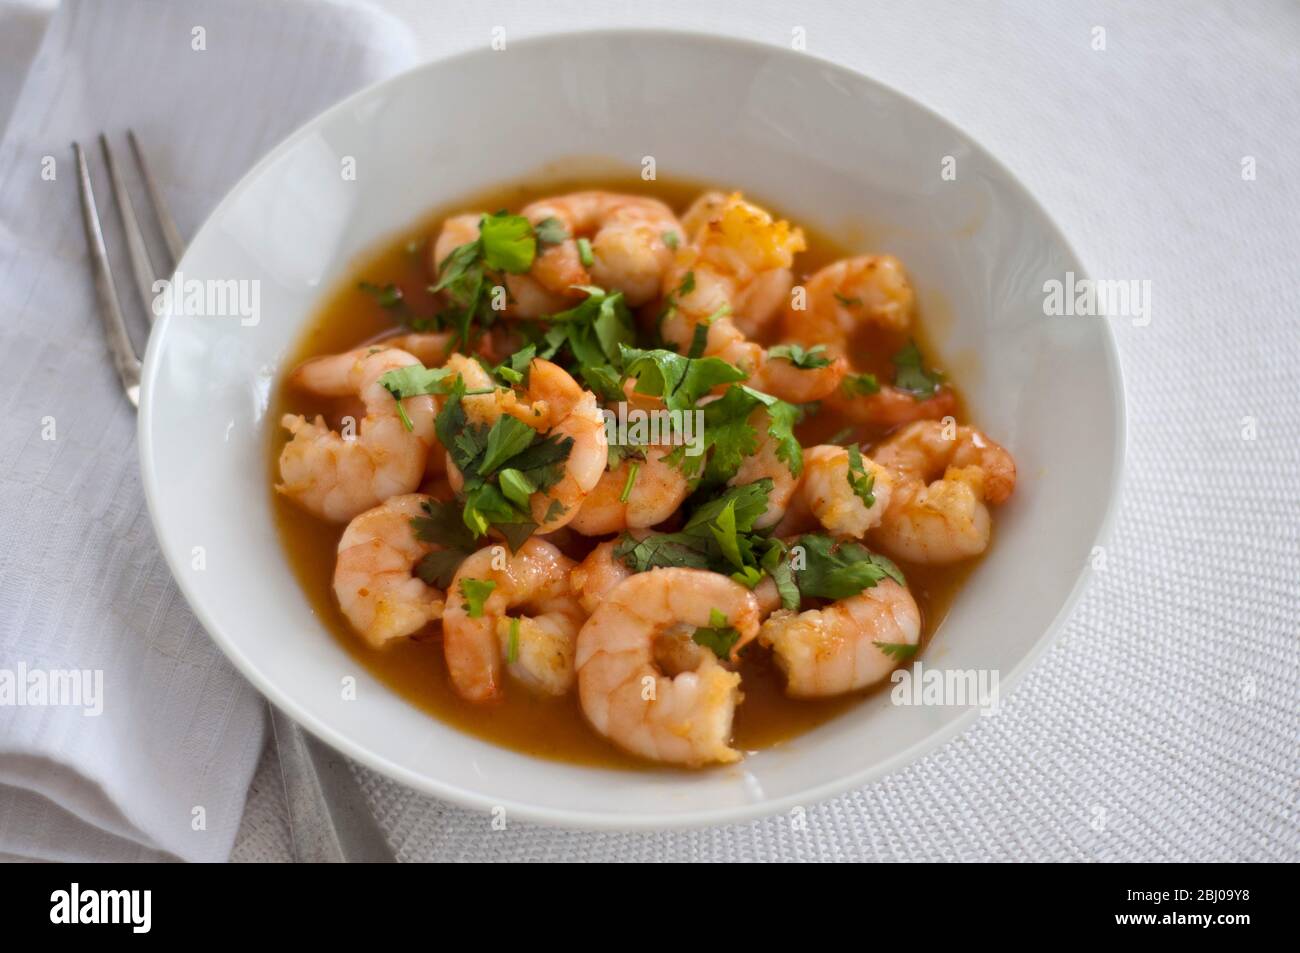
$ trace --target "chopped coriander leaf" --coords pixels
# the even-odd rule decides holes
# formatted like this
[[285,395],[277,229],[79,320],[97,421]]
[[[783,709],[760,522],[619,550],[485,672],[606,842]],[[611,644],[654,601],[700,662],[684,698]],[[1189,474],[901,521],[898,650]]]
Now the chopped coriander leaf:
[[795,540],[792,550],[797,547],[802,550],[801,568],[794,568],[795,581],[802,596],[836,600],[851,597],[887,578],[893,579],[901,585],[906,585],[906,580],[893,562],[854,542],[841,542],[820,534],[807,534]]
[[857,307],[862,305],[862,299],[858,297],[849,297],[836,292],[834,295],[835,299],[842,305],[846,307]]
[[[634,321],[621,292],[608,293],[596,286],[580,286],[588,296],[574,307],[545,318],[552,326],[543,336],[538,356],[566,364],[605,400],[617,400],[623,397],[617,383],[622,365],[621,348],[635,343],[636,331]],[[565,348],[572,357],[572,362],[563,361],[557,354]]]
[[735,366],[716,357],[690,358],[663,349],[645,350],[620,345],[623,379],[636,378],[636,393],[662,397],[668,410],[692,410],[697,400],[716,386],[746,379],[745,373]]
[[933,396],[944,377],[942,373],[932,370],[927,371],[923,365],[921,353],[914,340],[910,340],[908,345],[894,355],[892,361],[896,369],[894,386],[910,393],[918,400]]
[[919,649],[919,643],[892,643],[877,641],[873,641],[873,645],[879,649],[886,655],[898,661],[904,660],[916,654]]
[[505,468],[498,473],[498,483],[503,494],[512,503],[522,510],[528,510],[531,495],[538,489],[522,472],[514,468]]
[[696,283],[693,271],[687,271],[684,277],[676,292],[679,295],[686,295],[691,293],[695,288]]
[[[801,413],[795,406],[744,385],[734,384],[719,398],[701,407],[704,424],[704,443],[707,453],[707,461],[702,478],[703,484],[709,486],[725,483],[739,468],[746,458],[758,452],[761,436],[749,420],[756,409],[764,409],[768,417],[767,435],[776,441],[777,458],[788,466],[792,474],[797,477],[802,471],[802,449],[793,431]],[[689,475],[695,474],[705,456],[686,457],[681,447],[665,458]]]
[[560,244],[567,240],[570,236],[567,228],[562,221],[554,216],[550,216],[537,223],[534,227],[534,231],[538,245],[555,245]]
[[870,509],[876,502],[873,492],[875,476],[873,472],[866,472],[860,451],[856,444],[848,447],[849,464],[847,479],[850,487],[866,508]]
[[590,241],[585,238],[578,238],[576,243],[580,262],[584,268],[590,268],[594,263],[594,258]]
[[485,215],[480,223],[480,240],[482,244],[484,264],[490,269],[517,274],[526,273],[532,265],[536,252],[536,238],[527,217],[500,212],[490,215]]
[[636,573],[660,567],[702,568],[725,574],[738,573],[746,582],[752,575],[748,569],[758,567],[756,548],[769,543],[754,536],[754,523],[765,510],[773,485],[771,479],[765,479],[730,489],[697,507],[682,529],[675,533],[651,533],[639,540],[625,534],[615,547],[615,556]]
[[413,364],[391,370],[380,376],[379,382],[396,400],[425,395],[443,395],[449,393],[453,383],[450,379],[452,372],[446,368],[427,368],[420,364]]
[[878,393],[880,388],[876,375],[869,373],[852,373],[845,376],[841,384],[842,391],[849,396],[865,396]]
[[772,577],[782,600],[782,607],[791,610],[798,610],[801,605],[801,596],[795,580],[789,557],[789,550],[785,543],[778,539],[773,539],[768,542],[766,551],[760,559],[760,564],[766,574]]
[[559,500],[553,500],[549,506],[543,518],[543,523],[550,523],[564,515],[568,508],[562,504]]
[[825,355],[826,347],[822,343],[805,350],[800,344],[777,345],[767,351],[770,358],[787,360],[799,369],[815,369],[829,366],[832,361]]
[[412,433],[414,429],[414,424],[409,415],[405,407],[399,399],[396,406],[399,418],[405,430]]
[[519,653],[520,621],[517,617],[512,617],[510,621],[507,655],[507,662],[513,664],[518,661]]
[[402,289],[392,282],[381,287],[371,282],[361,281],[358,286],[360,290],[370,295],[382,307],[390,310],[400,308],[404,300]]
[[828,444],[839,445],[846,445],[853,433],[853,427],[847,427],[838,431],[826,441]]
[[429,500],[421,505],[427,516],[413,518],[410,522],[417,539],[439,547],[421,558],[415,568],[416,574],[427,584],[443,590],[447,589],[460,565],[476,548],[475,540],[462,521],[459,508],[455,504]]
[[482,580],[466,578],[461,580],[460,587],[466,602],[465,606],[467,614],[470,618],[481,618],[484,613],[484,603],[498,585],[492,580]]
[[661,236],[664,243],[670,249],[677,249],[679,245],[679,239],[677,233],[672,231],[664,231]]
[[693,332],[692,340],[687,355],[689,359],[697,359],[703,357],[707,344],[709,325],[705,322],[700,322],[695,325]]
[[503,463],[521,453],[531,445],[537,431],[516,417],[503,415],[492,426],[488,433],[484,455],[479,465],[479,473],[483,476],[491,474]]
[[628,476],[619,498],[620,502],[626,504],[628,501],[639,471],[639,464],[635,463],[630,464]]
[[692,636],[694,642],[713,651],[718,658],[725,660],[730,658],[740,635],[736,629],[730,626],[728,618],[717,609],[710,609],[710,626],[697,628]]

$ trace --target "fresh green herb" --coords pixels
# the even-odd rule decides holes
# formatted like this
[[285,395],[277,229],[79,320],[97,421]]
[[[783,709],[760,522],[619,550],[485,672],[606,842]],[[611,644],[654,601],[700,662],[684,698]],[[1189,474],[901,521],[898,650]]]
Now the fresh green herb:
[[805,350],[800,344],[777,345],[767,351],[770,358],[787,360],[799,369],[815,369],[829,366],[831,360],[825,355],[826,347],[822,343]]
[[479,474],[488,474],[496,470],[503,462],[516,456],[531,445],[537,434],[536,430],[514,416],[503,415],[492,426],[488,434],[484,455],[479,464]]
[[401,288],[392,283],[381,286],[363,280],[358,284],[359,289],[373,297],[378,304],[385,309],[392,310],[401,308],[404,303],[404,296]]
[[933,396],[945,377],[942,373],[924,368],[920,351],[913,339],[901,350],[891,357],[896,369],[894,384],[899,388],[910,393],[918,400]]
[[516,550],[537,528],[529,507],[532,494],[545,491],[559,482],[573,444],[573,438],[541,434],[514,417],[504,415],[491,426],[469,423],[462,405],[465,389],[463,381],[458,375],[436,420],[435,431],[465,480],[460,495],[463,502],[462,521],[476,538],[494,528],[505,537],[512,550]]
[[852,427],[846,427],[838,431],[826,441],[828,444],[839,445],[846,445],[854,431]]
[[534,231],[538,245],[557,245],[562,243],[570,237],[568,230],[562,221],[554,216],[550,216],[537,223],[534,227]]
[[505,468],[498,473],[498,483],[503,494],[507,499],[521,510],[526,511],[530,504],[530,499],[533,493],[537,492],[537,486],[519,470],[514,468]]
[[745,373],[735,366],[715,357],[694,358],[686,357],[664,349],[642,350],[622,345],[620,349],[624,380],[634,377],[637,381],[636,393],[661,397],[669,410],[692,410],[697,400],[716,386],[746,379]]
[[[622,359],[621,348],[635,343],[636,331],[634,321],[621,292],[608,293],[596,286],[579,286],[588,296],[573,308],[547,317],[550,328],[543,333],[537,351],[537,357],[558,361],[583,378],[584,382],[605,401],[621,399],[622,393],[619,387]],[[561,351],[571,356],[571,360],[562,359]]]
[[841,384],[842,391],[849,397],[871,395],[879,392],[880,388],[876,375],[869,373],[853,373],[845,376]]
[[590,242],[587,238],[583,237],[577,239],[576,243],[580,261],[584,268],[590,268],[594,262],[594,258]]
[[536,252],[536,239],[532,226],[524,216],[510,214],[501,211],[491,215],[485,215],[480,223],[480,241],[482,245],[484,265],[492,270],[518,274],[526,273],[532,265]]
[[518,661],[519,653],[520,621],[517,617],[512,617],[510,621],[507,657],[507,663],[512,664]]
[[806,534],[795,540],[792,548],[795,581],[802,596],[834,600],[844,599],[858,594],[864,589],[873,587],[883,579],[890,578],[905,586],[907,581],[893,562],[854,542],[841,542],[824,535]]
[[664,243],[670,249],[677,249],[679,245],[679,239],[677,233],[673,231],[664,231],[661,236]]
[[694,642],[713,651],[718,658],[725,660],[731,658],[734,648],[740,637],[739,631],[730,626],[727,616],[715,608],[710,610],[710,626],[696,628],[692,636]]
[[706,348],[709,330],[709,324],[705,322],[701,322],[696,324],[693,330],[692,340],[687,355],[690,359],[697,359],[702,357]]
[[857,307],[862,305],[862,299],[858,297],[849,297],[836,292],[834,295],[835,299],[842,305],[846,307]]
[[770,539],[766,545],[766,550],[760,558],[760,564],[765,573],[773,579],[781,598],[783,608],[796,611],[801,605],[801,596],[793,572],[789,556],[789,549],[784,542],[778,539]]
[[678,295],[687,295],[694,291],[696,285],[694,271],[687,271],[675,294]]
[[410,522],[417,539],[439,547],[421,558],[415,568],[416,574],[427,584],[443,590],[447,589],[461,563],[477,548],[474,537],[464,524],[460,510],[455,504],[429,500],[421,504],[426,516],[412,518]]
[[427,368],[420,364],[411,364],[388,371],[379,378],[379,382],[396,400],[425,395],[444,395],[450,392],[452,385],[452,372],[446,368]]
[[725,483],[740,467],[745,459],[758,451],[760,440],[758,430],[750,423],[753,411],[763,409],[768,419],[767,435],[775,440],[778,459],[785,463],[795,478],[802,473],[802,450],[793,430],[800,417],[800,410],[793,405],[743,385],[733,384],[721,396],[700,408],[703,421],[703,442],[706,453],[693,457],[685,456],[685,446],[675,448],[665,459],[691,477],[699,476],[699,469],[703,463],[702,484],[707,487]]
[[466,602],[465,607],[469,618],[481,618],[484,613],[484,604],[486,600],[497,587],[497,583],[492,580],[482,580],[466,578],[461,580],[460,587]]
[[847,474],[847,480],[852,490],[868,510],[876,503],[873,491],[875,474],[865,470],[861,453],[855,444],[848,447],[849,466]]
[[631,463],[626,481],[619,498],[620,502],[626,504],[628,501],[639,471],[639,464],[635,463]]
[[638,540],[626,534],[615,547],[615,556],[636,573],[659,567],[683,567],[709,569],[725,574],[744,573],[745,568],[759,566],[758,546],[766,552],[767,541],[754,536],[754,522],[765,512],[773,484],[766,478],[756,482],[732,488],[698,506],[681,529],[674,533],[651,533]]
[[902,661],[915,655],[919,648],[919,643],[893,643],[877,641],[873,641],[873,645],[880,649],[884,654],[898,661]]

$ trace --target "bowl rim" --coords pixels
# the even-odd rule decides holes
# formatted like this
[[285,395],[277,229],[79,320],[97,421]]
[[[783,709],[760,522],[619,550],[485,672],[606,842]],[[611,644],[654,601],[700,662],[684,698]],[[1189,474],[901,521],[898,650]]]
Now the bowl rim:
[[[877,763],[792,794],[739,805],[663,814],[647,813],[626,814],[540,807],[521,801],[488,796],[422,774],[356,744],[342,732],[299,707],[280,687],[265,678],[211,615],[182,567],[180,554],[163,544],[159,506],[159,489],[153,469],[153,392],[159,372],[159,354],[172,317],[164,314],[150,337],[143,363],[137,430],[142,481],[148,510],[164,559],[187,603],[214,643],[261,695],[321,741],[358,762],[420,792],[475,810],[505,809],[514,818],[556,827],[606,831],[680,830],[743,822],[818,803],[899,770],[965,732],[980,712],[972,707],[919,741]],[[761,56],[786,56],[810,59],[843,78],[873,86],[952,130],[1003,178],[1017,195],[1041,216],[1053,238],[1074,262],[1079,277],[1091,276],[1082,259],[1054,217],[1010,168],[962,127],[909,94],[846,65],[809,53],[762,41],[699,30],[631,26],[545,32],[512,41],[513,46],[543,46],[573,40],[634,37],[671,42],[713,42]],[[317,129],[364,98],[379,95],[422,71],[491,53],[485,48],[476,47],[418,63],[350,94],[303,122],[274,146],[231,186],[195,232],[197,239],[268,168]],[[1123,488],[1128,439],[1126,393],[1115,335],[1108,316],[1098,315],[1103,327],[1103,353],[1111,378],[1114,464],[1109,475],[1110,495],[1091,545],[1106,546],[1113,534]],[[1011,671],[998,677],[1004,700],[1056,640],[1088,586],[1092,573],[1084,566],[1051,622]],[[187,251],[175,265],[178,272],[188,257]]]

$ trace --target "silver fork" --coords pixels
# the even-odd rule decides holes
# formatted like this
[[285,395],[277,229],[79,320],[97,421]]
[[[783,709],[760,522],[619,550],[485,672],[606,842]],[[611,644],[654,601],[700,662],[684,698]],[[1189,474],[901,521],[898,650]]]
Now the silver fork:
[[[268,702],[267,709],[284,785],[295,859],[304,862],[393,862],[395,858],[375,820],[344,758],[305,732]],[[126,397],[133,407],[138,406],[142,363],[131,342],[110,264],[84,151],[74,142],[83,221],[90,255],[98,305],[110,353]],[[154,319],[153,301],[156,272],[133,205],[105,134],[99,140],[125,238],[134,284],[151,326]],[[172,275],[184,251],[183,242],[133,131],[127,131],[128,141],[166,247],[166,274]]]

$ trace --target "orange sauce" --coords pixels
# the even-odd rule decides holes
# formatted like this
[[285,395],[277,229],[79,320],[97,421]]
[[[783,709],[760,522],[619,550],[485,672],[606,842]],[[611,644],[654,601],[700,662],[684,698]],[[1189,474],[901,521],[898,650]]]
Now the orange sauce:
[[[336,549],[343,527],[318,520],[271,490],[276,523],[288,560],[323,627],[361,665],[406,701],[449,725],[503,746],[546,759],[614,768],[643,770],[657,768],[621,751],[587,726],[574,692],[561,699],[542,699],[517,689],[486,705],[466,702],[451,688],[437,628],[381,650],[371,649],[352,632],[331,591]],[[452,207],[437,210],[356,262],[324,300],[286,363],[273,394],[269,420],[276,424],[283,413],[337,415],[338,408],[285,386],[284,374],[308,357],[344,351],[395,330],[393,314],[357,286],[362,282],[400,287],[410,314],[432,316],[438,308],[430,292],[429,247],[443,217],[465,210],[517,209],[538,197],[584,188],[606,188],[660,198],[681,213],[706,186],[684,180],[646,182],[635,176],[588,176],[577,182],[554,178],[517,184],[466,198]],[[736,713],[733,744],[748,752],[779,745],[838,716],[847,717],[873,690],[826,700],[791,700],[784,695],[781,676],[767,651],[753,644],[740,665],[744,698]],[[950,568],[900,564],[923,615],[922,648],[931,639],[974,562]],[[857,253],[802,223],[809,247],[797,260],[799,278],[840,257]],[[847,426],[832,413],[824,411],[808,416],[798,431],[805,447],[824,441]],[[860,343],[859,367],[887,373],[889,355],[906,341],[877,339]],[[268,438],[268,487],[278,481],[278,457],[288,435],[276,425]],[[921,326],[912,331],[925,354],[931,355]],[[779,206],[756,196],[755,201],[779,215]],[[857,429],[852,438],[866,441],[876,436]]]

